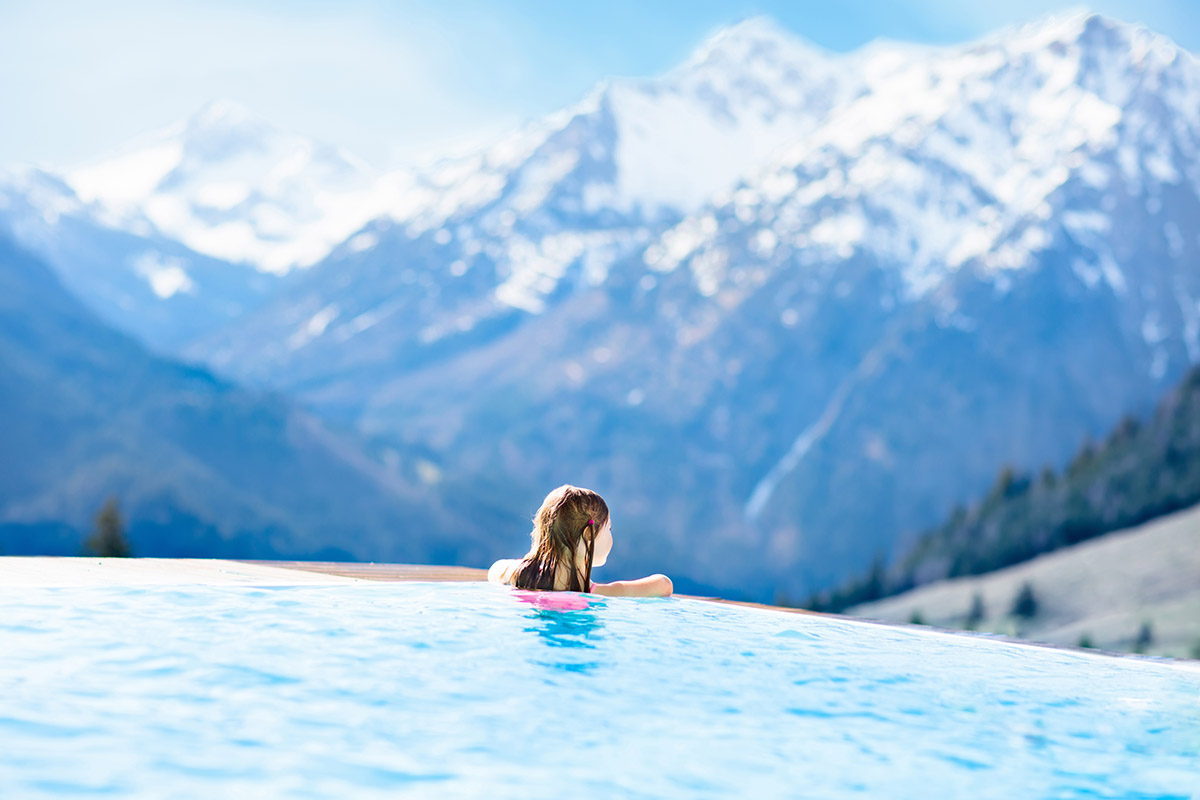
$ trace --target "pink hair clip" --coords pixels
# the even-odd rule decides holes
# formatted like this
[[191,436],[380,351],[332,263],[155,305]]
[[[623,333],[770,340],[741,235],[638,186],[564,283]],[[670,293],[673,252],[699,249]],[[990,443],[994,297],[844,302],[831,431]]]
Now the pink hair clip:
[[590,525],[594,525],[595,523],[593,519],[589,519],[588,524]]

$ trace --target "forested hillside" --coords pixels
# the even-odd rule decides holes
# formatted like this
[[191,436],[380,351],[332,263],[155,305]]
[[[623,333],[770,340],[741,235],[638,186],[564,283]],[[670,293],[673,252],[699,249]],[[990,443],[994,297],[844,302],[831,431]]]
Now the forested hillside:
[[986,496],[971,508],[959,508],[941,525],[923,535],[912,548],[887,567],[879,560],[869,575],[826,595],[812,598],[810,604],[836,611],[946,578],[986,573],[1028,560],[1039,555],[1121,529],[1200,503],[1200,367],[1195,368],[1166,396],[1148,422],[1128,416],[1100,443],[1085,442],[1065,470],[1045,469],[1035,476],[1019,474],[1005,467]]

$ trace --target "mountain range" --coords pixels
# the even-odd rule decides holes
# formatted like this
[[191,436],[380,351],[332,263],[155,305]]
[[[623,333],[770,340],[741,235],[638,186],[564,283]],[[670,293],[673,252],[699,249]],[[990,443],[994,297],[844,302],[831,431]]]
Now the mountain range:
[[[618,528],[613,569],[663,571],[736,595],[798,594],[830,585],[898,547],[987,486],[1001,463],[1027,470],[1063,463],[1086,435],[1097,436],[1125,413],[1144,413],[1200,353],[1200,166],[1200,68],[1192,55],[1155,33],[1097,15],[1049,18],[961,46],[933,48],[879,42],[847,55],[826,54],[762,18],[717,34],[680,67],[656,79],[605,81],[578,103],[474,154],[377,176],[335,149],[302,143],[223,103],[114,157],[53,179],[53,197],[94,228],[164,254],[158,271],[131,267],[129,254],[91,289],[70,278],[72,256],[38,251],[108,321],[249,386],[283,392],[310,412],[369,441],[368,450],[407,481],[432,476],[523,515],[562,481],[593,486],[610,500]],[[148,284],[130,321],[103,311],[108,280]],[[186,332],[153,310],[177,295],[200,307]],[[220,298],[197,278],[201,262],[228,280]],[[525,529],[497,532],[497,547],[522,548]],[[50,216],[31,213],[45,240],[56,240]],[[42,201],[17,187],[9,192],[37,209]]]

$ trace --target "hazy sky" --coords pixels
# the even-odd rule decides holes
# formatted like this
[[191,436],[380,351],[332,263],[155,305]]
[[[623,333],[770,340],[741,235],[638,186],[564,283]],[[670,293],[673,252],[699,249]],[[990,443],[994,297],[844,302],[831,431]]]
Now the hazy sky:
[[651,76],[668,70],[717,29],[751,15],[768,14],[792,31],[828,50],[845,52],[877,37],[938,44],[966,41],[1057,10],[1087,8],[1130,22],[1142,22],[1192,51],[1200,51],[1200,3],[1189,0],[1117,0],[1093,3],[955,0],[685,0],[610,0],[588,3],[571,0],[442,0],[435,2],[364,0],[108,0],[101,2],[2,0],[0,7],[0,104],[6,120],[0,127],[0,164],[33,163],[51,167],[74,165],[119,147],[133,136],[186,117],[210,99],[229,97],[285,128],[343,147],[382,167],[469,141],[485,140],[524,121],[575,102],[604,76]]

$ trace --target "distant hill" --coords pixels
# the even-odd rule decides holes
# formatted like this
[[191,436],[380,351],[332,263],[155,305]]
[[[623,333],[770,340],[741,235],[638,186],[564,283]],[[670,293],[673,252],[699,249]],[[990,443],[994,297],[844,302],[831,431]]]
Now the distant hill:
[[986,496],[972,507],[958,509],[941,525],[923,535],[910,550],[885,569],[880,563],[873,572],[823,597],[814,598],[812,605],[838,610],[943,579],[987,573],[1200,503],[1200,367],[1189,370],[1180,384],[1165,397],[1153,415],[1144,423],[1128,415],[1102,443],[1085,443],[1067,467],[1059,472],[1047,468],[1034,477],[1005,467]]
[[[128,533],[136,554],[161,556],[308,557],[482,564],[498,550],[484,535],[498,519],[474,494],[445,503],[441,487],[417,482],[368,458],[356,439],[336,434],[276,395],[245,390],[202,369],[154,356],[130,338],[107,327],[67,293],[43,263],[8,240],[0,239],[0,442],[0,553],[76,555],[94,514],[108,495],[117,497],[129,522]],[[506,521],[519,530],[521,519]]]

